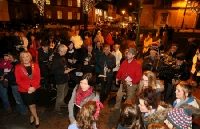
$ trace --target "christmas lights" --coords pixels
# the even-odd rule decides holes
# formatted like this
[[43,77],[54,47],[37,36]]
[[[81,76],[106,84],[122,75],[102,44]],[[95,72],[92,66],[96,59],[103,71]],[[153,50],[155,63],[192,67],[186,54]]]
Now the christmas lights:
[[91,11],[92,7],[94,7],[98,2],[97,0],[96,4],[94,0],[83,0],[83,13],[87,14]]
[[45,1],[47,0],[36,0],[36,4],[39,10],[40,14],[40,16],[44,16],[44,9]]

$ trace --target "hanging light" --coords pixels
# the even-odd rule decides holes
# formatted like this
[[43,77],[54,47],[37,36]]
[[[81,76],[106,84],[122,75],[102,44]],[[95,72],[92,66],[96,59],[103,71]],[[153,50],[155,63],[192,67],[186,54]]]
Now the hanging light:
[[95,5],[99,3],[97,2],[101,1],[99,0],[95,3],[95,1],[93,0],[83,0],[83,13],[88,14]]
[[36,4],[39,10],[40,14],[40,16],[44,16],[44,9],[45,1],[47,0],[36,0]]

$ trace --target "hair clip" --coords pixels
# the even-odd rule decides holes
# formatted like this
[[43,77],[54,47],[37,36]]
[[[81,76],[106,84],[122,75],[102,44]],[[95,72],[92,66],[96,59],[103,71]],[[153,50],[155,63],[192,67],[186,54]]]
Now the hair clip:
[[96,105],[97,107],[96,111],[94,115],[94,118],[98,118],[96,117],[98,116],[100,111],[100,107],[103,108],[104,108],[103,104],[99,101],[96,101]]

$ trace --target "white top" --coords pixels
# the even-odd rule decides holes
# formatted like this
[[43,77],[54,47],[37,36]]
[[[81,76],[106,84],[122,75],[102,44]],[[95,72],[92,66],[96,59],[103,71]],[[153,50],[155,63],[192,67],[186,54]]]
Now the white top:
[[77,35],[79,36],[75,36],[75,35],[71,37],[70,42],[71,40],[74,44],[75,49],[80,49],[83,43],[83,41],[81,37],[82,36]]
[[112,53],[116,58],[116,67],[112,70],[114,71],[118,71],[120,66],[120,60],[122,59],[122,55],[120,51],[118,49],[115,53],[115,51],[112,51]]

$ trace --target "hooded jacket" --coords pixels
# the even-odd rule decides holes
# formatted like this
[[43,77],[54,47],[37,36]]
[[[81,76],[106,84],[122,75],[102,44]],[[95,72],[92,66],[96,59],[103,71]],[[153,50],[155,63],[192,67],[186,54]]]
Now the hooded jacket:
[[157,109],[153,112],[149,114],[144,116],[144,121],[145,125],[147,125],[153,123],[157,123],[164,124],[164,120],[168,117],[167,116],[168,111],[172,110],[172,106],[164,103],[165,102],[160,102]]

